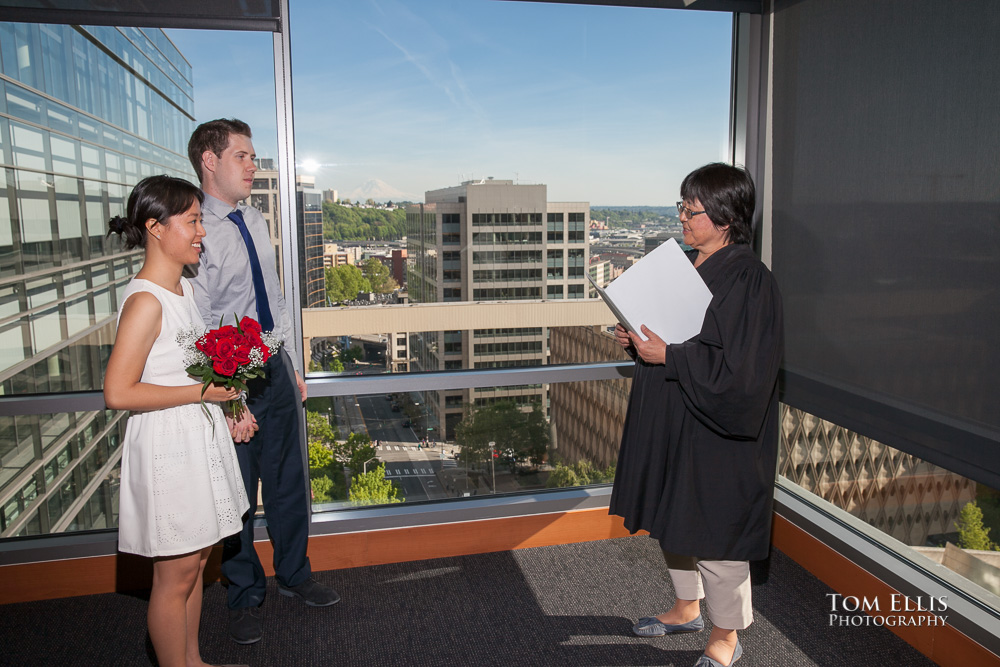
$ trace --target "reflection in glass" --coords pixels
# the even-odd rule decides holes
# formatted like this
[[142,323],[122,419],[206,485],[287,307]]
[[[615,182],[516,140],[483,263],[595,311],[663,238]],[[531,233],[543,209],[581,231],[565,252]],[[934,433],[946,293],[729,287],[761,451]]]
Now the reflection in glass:
[[[117,467],[121,452],[119,447],[125,426],[124,413],[109,411],[100,412],[0,417],[0,457],[4,461],[0,473],[0,495],[4,499],[0,511],[0,536],[6,537],[109,527],[115,526],[117,511]],[[90,490],[85,497],[80,494],[86,489]]]
[[[833,423],[783,404],[778,466],[779,474],[805,491],[820,497],[937,563],[943,563],[999,596],[1000,586],[973,573],[1000,566],[996,553],[1000,539],[1000,492]],[[965,551],[965,556],[946,556],[955,550]],[[979,565],[960,565],[972,557]]]
[[[190,66],[160,31],[54,25],[0,23],[0,68],[8,79],[0,83],[0,149],[9,168],[0,171],[0,391],[4,395],[99,390],[114,333],[114,317],[121,289],[138,269],[142,253],[122,253],[116,241],[106,239],[108,218],[123,211],[127,192],[141,176],[159,172],[190,178],[185,145],[193,124],[193,90]],[[0,537],[115,526],[117,490],[116,467],[123,421],[120,413],[96,412],[55,415],[25,415],[0,419]]]

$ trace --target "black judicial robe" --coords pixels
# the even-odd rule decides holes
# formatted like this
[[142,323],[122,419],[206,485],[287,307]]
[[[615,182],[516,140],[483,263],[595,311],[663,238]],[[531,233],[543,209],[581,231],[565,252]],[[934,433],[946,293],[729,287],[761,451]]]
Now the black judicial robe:
[[622,516],[628,531],[647,530],[668,552],[713,560],[761,560],[768,556],[778,438],[778,408],[777,377],[783,349],[783,324],[781,298],[773,277],[747,245],[725,245],[696,268],[713,295],[700,334],[682,344],[668,345],[665,365],[651,365],[637,358],[610,506],[610,514]]

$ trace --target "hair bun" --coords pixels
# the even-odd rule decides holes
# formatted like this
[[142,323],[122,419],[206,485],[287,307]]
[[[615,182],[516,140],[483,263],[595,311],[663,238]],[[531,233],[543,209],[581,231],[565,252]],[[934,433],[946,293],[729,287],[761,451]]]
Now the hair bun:
[[119,214],[110,219],[109,224],[110,233],[120,234],[119,235],[123,234],[127,224],[127,219]]

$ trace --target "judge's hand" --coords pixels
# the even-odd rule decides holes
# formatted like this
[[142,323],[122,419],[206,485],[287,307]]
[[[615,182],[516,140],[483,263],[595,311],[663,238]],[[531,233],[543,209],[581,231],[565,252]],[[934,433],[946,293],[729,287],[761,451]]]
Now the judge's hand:
[[[641,332],[648,338],[644,342],[639,336],[632,332],[627,332],[632,344],[641,358],[648,363],[653,364],[661,364],[665,363],[666,350],[666,343],[658,336],[644,325],[640,326]],[[616,338],[617,336],[617,326],[616,328]]]
[[625,349],[629,348],[633,344],[626,329],[620,324],[615,324],[614,337],[620,346]]
[[226,414],[226,419],[232,438],[235,443],[241,443],[248,442],[259,429],[256,419],[249,410],[245,407],[239,420],[235,420],[231,414]]

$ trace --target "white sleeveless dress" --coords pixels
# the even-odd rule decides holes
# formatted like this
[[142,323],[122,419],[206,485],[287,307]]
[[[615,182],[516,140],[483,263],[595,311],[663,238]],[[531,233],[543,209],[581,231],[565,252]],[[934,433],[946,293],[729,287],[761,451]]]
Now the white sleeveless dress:
[[[197,551],[241,530],[243,517],[249,506],[233,444],[223,413],[218,404],[206,403],[212,422],[199,402],[166,409],[131,413],[127,423],[121,466],[119,533],[119,551],[152,557],[178,555]],[[199,384],[185,372],[184,352],[176,340],[178,330],[203,325],[188,280],[181,278],[183,297],[149,281],[136,278],[126,287],[121,306],[133,294],[146,291],[156,297],[162,308],[161,330],[150,351],[141,378],[143,383],[170,386]]]

